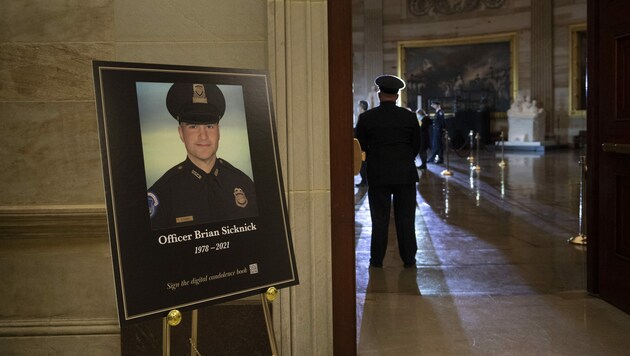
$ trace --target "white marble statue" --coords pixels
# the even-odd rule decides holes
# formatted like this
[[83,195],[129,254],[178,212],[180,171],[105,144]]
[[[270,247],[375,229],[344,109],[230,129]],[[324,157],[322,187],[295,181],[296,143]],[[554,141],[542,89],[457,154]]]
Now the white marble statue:
[[542,108],[538,108],[536,100],[532,100],[529,95],[525,96],[518,95],[507,112],[508,118],[508,141],[517,142],[538,142],[544,140],[545,128],[545,113]]

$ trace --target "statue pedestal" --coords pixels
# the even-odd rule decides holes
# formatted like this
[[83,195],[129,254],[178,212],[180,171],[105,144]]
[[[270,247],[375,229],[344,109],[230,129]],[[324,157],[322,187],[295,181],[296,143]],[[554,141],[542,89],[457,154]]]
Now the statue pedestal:
[[[546,149],[559,146],[553,141],[534,141],[530,142],[512,141],[505,141],[503,143],[505,151],[528,151],[545,152]],[[500,141],[494,142],[496,146],[500,147],[501,143]]]
[[[536,100],[531,100],[529,96],[523,97],[519,95],[512,104],[510,108],[507,112],[508,120],[508,141],[503,143],[505,150],[539,151],[544,152],[546,147],[557,146],[556,142],[548,141],[544,141],[545,137],[545,112],[542,108],[538,108],[536,104]],[[495,145],[501,145],[501,142],[496,142]]]
[[541,142],[544,138],[545,127],[544,123],[545,121],[544,112],[539,113],[520,113],[516,114],[508,113],[508,141],[519,142]]

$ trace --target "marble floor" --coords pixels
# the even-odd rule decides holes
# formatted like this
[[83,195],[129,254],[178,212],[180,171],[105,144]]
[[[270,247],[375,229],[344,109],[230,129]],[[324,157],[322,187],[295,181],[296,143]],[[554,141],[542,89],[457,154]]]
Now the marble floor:
[[444,165],[429,165],[428,171],[420,171],[416,208],[417,269],[404,268],[397,249],[394,226],[390,226],[389,245],[383,268],[368,268],[371,226],[366,188],[355,188],[356,231],[357,331],[358,355],[630,355],[630,316],[586,292],[586,247],[566,242],[580,232],[581,167],[578,150],[562,149],[541,154],[532,152],[504,153],[505,168],[498,167],[502,154],[482,149],[472,169],[466,153],[451,152],[449,168],[453,176],[443,176]]

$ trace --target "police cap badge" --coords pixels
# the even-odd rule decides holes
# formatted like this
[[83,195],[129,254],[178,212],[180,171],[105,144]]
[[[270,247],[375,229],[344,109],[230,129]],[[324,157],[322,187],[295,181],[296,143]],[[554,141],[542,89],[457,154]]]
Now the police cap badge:
[[171,86],[168,92],[166,99],[166,105],[169,112],[174,118],[180,122],[203,124],[219,123],[225,111],[226,105],[224,96],[220,89],[214,84],[208,83],[176,83]]

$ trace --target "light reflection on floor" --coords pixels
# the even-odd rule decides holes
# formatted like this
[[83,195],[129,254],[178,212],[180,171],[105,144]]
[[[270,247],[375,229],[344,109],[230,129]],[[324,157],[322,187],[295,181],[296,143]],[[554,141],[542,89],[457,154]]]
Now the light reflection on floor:
[[[454,175],[448,178],[440,174],[446,168],[441,165],[429,165],[429,170],[421,173],[417,196],[416,233],[419,248],[416,269],[404,269],[398,255],[394,226],[390,225],[390,238],[383,269],[368,268],[371,225],[368,200],[365,188],[355,188],[355,220],[357,295],[357,342],[359,355],[403,355],[530,354],[535,353],[564,355],[619,354],[630,348],[630,339],[617,328],[630,331],[630,317],[598,299],[587,296],[585,276],[586,251],[584,247],[568,244],[567,240],[579,232],[578,214],[581,176],[578,151],[565,149],[539,153],[505,153],[506,168],[499,167],[501,155],[483,149],[479,161],[480,171],[473,170],[465,157],[451,157],[449,169]],[[613,323],[614,329],[591,327]]]

